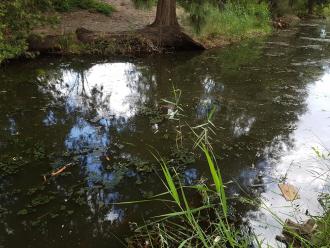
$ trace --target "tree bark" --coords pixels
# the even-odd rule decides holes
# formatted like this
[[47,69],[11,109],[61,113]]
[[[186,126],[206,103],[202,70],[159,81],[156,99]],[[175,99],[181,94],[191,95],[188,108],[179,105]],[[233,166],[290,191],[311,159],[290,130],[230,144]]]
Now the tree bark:
[[316,0],[308,0],[307,5],[308,10],[308,14],[313,14],[313,9],[315,1]]
[[154,23],[150,26],[179,26],[176,13],[176,0],[158,0],[156,16]]

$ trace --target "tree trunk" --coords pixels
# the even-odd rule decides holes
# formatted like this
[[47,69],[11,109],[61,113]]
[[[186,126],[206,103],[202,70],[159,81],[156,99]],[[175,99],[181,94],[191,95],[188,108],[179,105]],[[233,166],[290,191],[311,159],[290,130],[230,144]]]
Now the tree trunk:
[[308,10],[308,14],[311,14],[309,15],[313,14],[313,9],[315,0],[308,0],[307,6]]
[[154,23],[150,26],[179,26],[176,13],[176,0],[158,0],[156,17]]

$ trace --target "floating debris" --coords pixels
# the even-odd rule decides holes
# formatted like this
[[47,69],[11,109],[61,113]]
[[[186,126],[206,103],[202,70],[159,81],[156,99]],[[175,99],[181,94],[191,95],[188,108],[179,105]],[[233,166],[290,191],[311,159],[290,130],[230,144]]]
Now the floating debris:
[[279,184],[278,185],[284,197],[287,201],[293,201],[297,199],[299,199],[298,191],[297,188],[292,185],[283,183]]
[[56,171],[51,173],[51,176],[56,176],[63,172],[65,170],[66,170],[69,165],[71,165],[72,164],[68,164],[68,165],[66,165],[62,167]]
[[317,229],[317,225],[315,220],[311,219],[309,219],[302,224],[297,223],[289,219],[287,219],[283,228],[282,232],[282,236],[277,235],[275,239],[291,247],[302,247],[302,244],[300,238],[304,238],[306,240],[311,240],[313,235]]
[[70,163],[66,165],[57,170],[52,172],[48,175],[43,175],[43,178],[45,182],[46,182],[48,178],[57,176],[59,175],[66,170],[69,166],[73,165],[73,163]]

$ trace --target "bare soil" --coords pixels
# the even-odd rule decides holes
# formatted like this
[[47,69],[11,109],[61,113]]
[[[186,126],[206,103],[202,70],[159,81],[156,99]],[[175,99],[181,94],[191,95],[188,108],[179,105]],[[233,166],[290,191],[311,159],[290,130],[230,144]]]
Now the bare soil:
[[[132,0],[102,0],[113,6],[115,10],[110,16],[85,10],[77,10],[72,12],[51,14],[50,15],[58,20],[54,24],[36,28],[33,33],[44,38],[32,37],[29,40],[29,46],[31,51],[49,52],[47,51],[66,53],[61,44],[62,37],[76,35],[77,30],[87,30],[88,32],[83,31],[83,35],[78,36],[78,42],[93,44],[103,42],[111,44],[111,46],[121,47],[119,54],[145,53],[184,49],[185,45],[189,49],[207,49],[215,47],[222,47],[238,41],[229,40],[223,37],[209,37],[203,38],[199,37],[195,37],[191,31],[191,27],[187,23],[187,14],[182,8],[178,7],[177,10],[178,20],[182,30],[177,30],[173,29],[165,31],[151,29],[148,25],[154,22],[156,14],[156,5],[150,9],[137,9]],[[114,53],[118,53],[117,48]],[[106,54],[111,53],[107,51]]]
[[135,8],[134,3],[130,0],[103,0],[112,5],[116,10],[110,17],[99,13],[93,13],[86,10],[79,10],[72,12],[63,13],[57,14],[58,22],[51,27],[41,27],[35,30],[36,33],[46,35],[57,35],[73,33],[79,28],[83,28],[97,32],[116,33],[140,29],[153,22],[155,18],[156,8],[154,7],[149,10]]

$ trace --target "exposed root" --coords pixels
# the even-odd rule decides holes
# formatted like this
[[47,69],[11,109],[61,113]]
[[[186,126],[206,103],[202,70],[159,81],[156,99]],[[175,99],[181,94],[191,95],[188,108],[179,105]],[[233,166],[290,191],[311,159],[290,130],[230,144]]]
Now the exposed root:
[[68,47],[72,43],[77,49],[79,54],[99,54],[107,56],[112,55],[137,55],[155,53],[164,53],[173,51],[188,50],[202,50],[206,49],[203,45],[195,41],[189,36],[181,31],[179,27],[148,27],[132,32],[112,33],[96,32],[81,28],[77,29],[76,33],[70,37],[57,35],[50,35],[43,37],[35,35],[31,35],[28,41],[29,45],[30,51],[37,51],[41,53],[62,53],[60,54],[70,53]]

